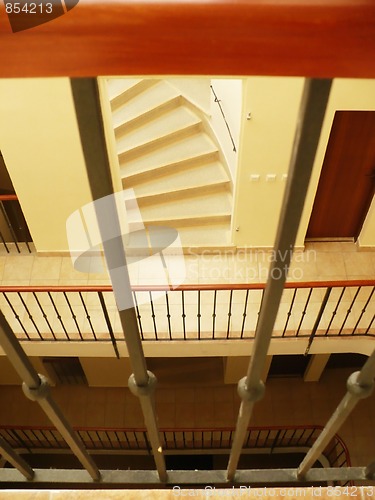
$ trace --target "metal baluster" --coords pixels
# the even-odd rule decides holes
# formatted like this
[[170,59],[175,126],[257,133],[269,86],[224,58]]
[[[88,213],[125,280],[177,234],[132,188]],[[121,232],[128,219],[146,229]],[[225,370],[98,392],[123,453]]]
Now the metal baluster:
[[186,340],[186,327],[185,320],[186,316],[185,311],[184,292],[183,290],[182,293],[182,312],[183,328],[184,340]]
[[105,433],[107,437],[110,447],[110,449],[114,449],[114,448],[111,438],[110,438],[107,430],[105,430]]
[[95,339],[97,341],[95,333],[88,310],[85,302],[83,298],[82,292],[80,290],[79,295],[79,296],[85,312],[86,318],[87,319],[94,337]]
[[48,295],[56,313],[58,320],[59,320],[65,334],[67,339],[70,340],[69,335],[68,337],[67,331],[63,322],[60,314],[52,297],[51,292],[47,291]]
[[332,315],[326,331],[325,334],[325,336],[327,336],[330,329],[332,323],[337,313],[338,308],[341,302],[341,301],[346,289],[344,286],[341,292],[337,303],[336,304],[334,311],[333,310]]
[[41,340],[42,338],[39,329],[33,318],[22,296],[22,294],[21,292],[17,292],[17,294],[19,297],[27,313],[29,318],[36,330],[40,338]]
[[83,339],[80,328],[77,321],[76,316],[74,313],[73,309],[65,291],[63,293],[65,299],[67,303],[73,319],[74,321],[78,332],[81,340],[83,340]]
[[44,310],[35,292],[32,292],[33,295],[41,312],[43,317],[45,321],[46,322],[51,334],[53,335],[54,340],[56,340],[56,338],[52,328],[49,322],[47,315]]
[[[100,290],[98,293],[99,300],[102,308],[102,310],[107,326],[108,330],[111,340],[116,356],[117,359],[121,358],[120,357],[116,341],[112,327],[112,326],[108,313],[105,301],[103,295],[103,294]],[[96,336],[95,335],[95,340],[97,340]]]
[[307,356],[311,347],[312,343],[314,339],[318,328],[325,309],[327,303],[332,290],[332,287],[328,287],[327,289],[320,308],[316,319],[311,333],[309,339],[304,355]]
[[215,328],[216,310],[216,306],[217,290],[214,290],[214,297],[213,314],[212,313],[213,320],[212,337],[214,340],[215,336]]
[[[366,302],[364,307],[361,312],[360,316],[353,329],[352,334],[353,336],[365,312],[375,290],[375,286],[374,286]],[[362,288],[361,286],[360,288]]]
[[304,320],[305,316],[307,312],[307,308],[312,294],[313,288],[310,288],[310,290],[303,310],[301,314],[301,319],[298,328],[296,332],[296,337],[298,337],[300,329]]
[[347,319],[352,311],[352,308],[355,302],[360,290],[360,288],[359,286],[352,301],[347,312],[341,327],[339,331],[338,335],[341,335],[341,333],[347,320]]
[[373,316],[371,321],[365,333],[365,334],[369,334],[368,333],[371,327],[373,322],[374,322],[375,318],[375,313],[374,316]]
[[20,325],[28,340],[30,340],[30,337],[21,320],[20,321],[20,317],[17,313],[7,295],[6,292],[3,292],[3,295],[12,311],[16,319]]
[[294,291],[292,299],[289,310],[287,314],[287,318],[286,321],[282,335],[283,338],[285,335],[292,311],[295,300],[296,295],[297,293],[297,289],[294,289]]
[[245,326],[245,323],[247,315],[247,308],[249,292],[249,289],[247,289],[246,292],[244,308],[242,316],[243,316],[241,331],[241,339],[243,338],[243,334]]
[[165,292],[166,298],[167,315],[168,325],[169,339],[172,340],[171,324],[170,320],[171,316],[170,314],[169,303],[168,292]]
[[21,253],[20,248],[19,249],[17,238],[8,216],[3,204],[3,201],[0,201],[0,211],[2,212],[3,216],[11,234],[13,241],[17,249],[18,253]]
[[151,314],[153,322],[155,336],[155,340],[158,340],[157,327],[155,317],[154,306],[153,304],[152,293],[153,292],[149,291],[150,304],[151,308]]
[[133,291],[133,295],[135,306],[136,311],[136,315],[138,322],[139,329],[142,341],[143,339],[144,341],[143,328],[142,330],[141,316],[139,310],[138,303],[137,299],[136,292]]
[[229,338],[230,324],[232,313],[231,311],[232,305],[233,290],[231,290],[230,293],[229,307],[228,314],[227,334],[226,336],[227,340]]
[[200,340],[201,324],[201,307],[200,294],[200,290],[198,290],[198,311],[197,315],[198,323],[198,340]]

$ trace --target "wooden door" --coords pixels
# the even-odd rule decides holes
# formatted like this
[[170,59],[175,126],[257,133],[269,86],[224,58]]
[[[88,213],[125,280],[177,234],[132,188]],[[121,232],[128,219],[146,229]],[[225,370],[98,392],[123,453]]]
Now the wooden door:
[[329,140],[307,233],[307,238],[358,238],[374,194],[375,178],[375,111],[336,111]]

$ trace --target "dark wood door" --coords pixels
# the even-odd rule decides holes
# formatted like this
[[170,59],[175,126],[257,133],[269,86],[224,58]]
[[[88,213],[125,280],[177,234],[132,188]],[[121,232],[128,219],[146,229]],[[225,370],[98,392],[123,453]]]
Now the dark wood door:
[[357,240],[374,194],[375,178],[375,111],[336,111],[329,140],[307,233],[307,238],[353,238]]

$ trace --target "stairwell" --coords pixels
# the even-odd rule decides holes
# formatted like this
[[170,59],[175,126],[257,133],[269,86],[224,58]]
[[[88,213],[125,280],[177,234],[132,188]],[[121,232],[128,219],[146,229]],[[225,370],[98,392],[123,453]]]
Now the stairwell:
[[[107,81],[121,177],[124,189],[133,188],[135,193],[142,217],[145,226],[168,226],[178,230],[184,250],[191,248],[226,248],[231,246],[232,183],[229,171],[219,145],[209,124],[207,115],[195,104],[185,97],[179,89],[166,80],[156,79],[113,79]],[[132,222],[130,218],[128,229],[132,230]]]

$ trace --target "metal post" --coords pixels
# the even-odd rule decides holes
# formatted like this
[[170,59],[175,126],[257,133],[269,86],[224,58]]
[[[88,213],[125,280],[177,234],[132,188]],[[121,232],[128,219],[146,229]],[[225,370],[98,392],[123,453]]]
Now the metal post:
[[331,86],[331,80],[314,80],[306,80],[297,125],[287,184],[275,244],[275,258],[270,267],[269,275],[256,330],[254,347],[250,360],[246,377],[240,380],[238,386],[238,391],[242,401],[237,421],[236,428],[228,465],[227,474],[228,480],[232,481],[235,475],[246,432],[255,402],[263,397],[264,387],[261,377],[281,299],[304,204],[313,166]]
[[[126,303],[126,307],[119,311],[122,326],[133,372],[133,393],[139,396],[147,430],[160,480],[167,481],[167,475],[158,428],[152,393],[156,379],[147,369],[141,341],[130,283],[124,247],[122,239],[119,219],[115,201],[107,198],[106,210],[99,210],[95,204],[96,214],[106,261],[117,303]],[[93,78],[87,79],[71,79],[71,85],[86,166],[93,200],[99,200],[114,193],[103,124],[97,80]],[[111,237],[107,238],[109,221],[111,225]],[[118,238],[113,238],[113,234],[117,234]]]
[[[298,477],[303,478],[323,452],[336,433],[340,428],[360,400],[369,396],[372,392],[374,387],[375,365],[375,350],[367,360],[360,372],[353,373],[347,380],[347,392],[327,423],[323,430],[301,463],[298,469]],[[370,465],[367,470],[372,476],[373,471]]]
[[34,476],[34,471],[18,453],[0,436],[0,454],[9,462],[23,474],[28,480],[32,480]]
[[50,394],[50,387],[46,378],[36,372],[15,336],[1,311],[0,312],[0,344],[15,369],[19,375],[24,381],[22,387],[25,394],[29,399],[38,402],[56,428],[64,438],[73,452],[77,457],[93,479],[97,481],[100,480],[100,473],[94,462],[83,445],[81,441],[69,424]]

